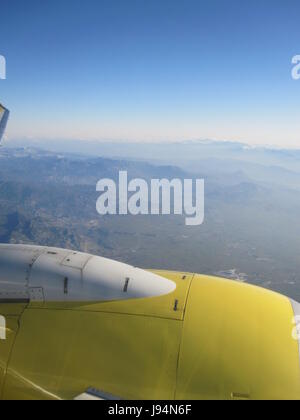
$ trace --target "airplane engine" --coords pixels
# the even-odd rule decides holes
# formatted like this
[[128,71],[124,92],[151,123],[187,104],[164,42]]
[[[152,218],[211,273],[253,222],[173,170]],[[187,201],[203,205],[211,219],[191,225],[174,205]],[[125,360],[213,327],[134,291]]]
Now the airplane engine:
[[243,283],[203,275],[153,270],[147,271],[103,258],[68,250],[22,245],[0,245],[0,360],[0,390],[2,399],[113,399],[174,400],[215,399],[300,399],[300,368],[299,345],[295,319],[300,313],[300,305],[276,293]]

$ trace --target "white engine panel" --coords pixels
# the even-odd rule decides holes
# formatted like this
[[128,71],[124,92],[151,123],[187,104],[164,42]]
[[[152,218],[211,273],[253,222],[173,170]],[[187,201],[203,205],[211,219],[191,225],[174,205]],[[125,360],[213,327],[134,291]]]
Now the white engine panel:
[[87,302],[123,300],[151,297],[169,294],[175,290],[176,283],[146,271],[121,263],[104,258],[62,249],[20,245],[0,245],[0,301],[22,300],[52,302]]

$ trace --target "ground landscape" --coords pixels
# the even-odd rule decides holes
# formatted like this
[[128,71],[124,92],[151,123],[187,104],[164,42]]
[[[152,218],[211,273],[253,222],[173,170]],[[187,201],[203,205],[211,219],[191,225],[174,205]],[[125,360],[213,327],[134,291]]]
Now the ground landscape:
[[[139,147],[110,145],[86,147],[85,154],[73,147],[59,145],[62,149],[49,151],[49,144],[42,147],[30,144],[25,147],[15,144],[0,149],[0,242],[47,245],[79,250],[112,258],[146,268],[159,268],[212,274],[263,286],[286,294],[300,301],[300,156],[299,152],[262,149],[248,149],[243,146],[224,142],[221,146],[212,142],[200,142],[169,146],[169,155],[163,152],[158,145],[147,146],[147,156]],[[96,211],[96,183],[101,177],[117,179],[119,170],[127,170],[130,178],[182,178],[200,177],[205,179],[206,187],[205,223],[197,227],[186,227],[183,216],[99,216]]]

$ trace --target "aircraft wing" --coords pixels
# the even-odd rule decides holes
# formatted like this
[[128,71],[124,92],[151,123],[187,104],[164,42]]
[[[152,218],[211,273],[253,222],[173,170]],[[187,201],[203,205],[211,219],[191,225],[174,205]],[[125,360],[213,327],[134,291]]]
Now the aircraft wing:
[[9,112],[5,107],[0,104],[0,145],[5,131],[9,116]]
[[74,400],[80,401],[91,400],[96,400],[100,401],[102,400],[119,401],[122,399],[121,398],[102,391],[98,390],[94,388],[90,388],[83,393],[75,398]]

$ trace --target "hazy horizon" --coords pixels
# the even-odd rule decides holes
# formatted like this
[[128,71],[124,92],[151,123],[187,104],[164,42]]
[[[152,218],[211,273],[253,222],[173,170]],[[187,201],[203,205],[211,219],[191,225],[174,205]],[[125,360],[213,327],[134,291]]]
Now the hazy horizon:
[[300,150],[300,141],[296,146],[284,144],[280,145],[264,143],[252,143],[241,140],[240,141],[229,139],[208,139],[210,138],[180,139],[166,140],[162,139],[154,140],[124,139],[119,138],[113,139],[98,139],[68,138],[42,138],[20,137],[10,138],[6,135],[4,145],[7,147],[16,147],[16,145],[23,147],[28,147],[29,144],[36,144],[36,146],[46,146],[52,143],[56,144],[60,143],[64,144],[73,143],[89,143],[109,145],[124,145],[128,144],[133,145],[168,145],[208,144],[223,145],[230,144],[247,148],[252,149],[288,150],[292,150],[296,151]]

